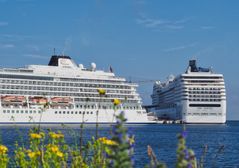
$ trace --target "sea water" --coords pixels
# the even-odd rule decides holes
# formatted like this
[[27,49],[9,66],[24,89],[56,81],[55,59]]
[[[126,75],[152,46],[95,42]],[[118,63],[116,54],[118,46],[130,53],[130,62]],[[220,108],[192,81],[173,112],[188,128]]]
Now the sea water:
[[[207,151],[204,162],[204,167],[239,167],[239,121],[229,121],[225,124],[212,124],[204,125],[206,124],[196,125],[164,124],[138,125],[127,125],[129,134],[135,134],[134,163],[135,167],[144,167],[150,161],[147,155],[147,146],[150,145],[156,155],[158,160],[166,164],[168,168],[175,167],[176,162],[177,136],[185,127],[187,134],[186,143],[187,147],[193,149],[197,158],[201,157],[203,153],[205,144],[207,147]],[[33,127],[25,126],[16,126],[13,125],[9,126],[1,126],[0,129],[1,140],[3,144],[7,146],[11,152],[13,151],[15,142],[22,143],[26,143],[28,138],[28,130]],[[61,130],[65,135],[66,142],[73,145],[79,143],[80,125],[75,125],[73,126],[42,126],[43,129]],[[83,134],[84,136],[84,142],[91,139],[92,136],[95,136],[95,125],[85,125]],[[110,125],[100,125],[99,130],[99,135],[102,136],[110,137]]]

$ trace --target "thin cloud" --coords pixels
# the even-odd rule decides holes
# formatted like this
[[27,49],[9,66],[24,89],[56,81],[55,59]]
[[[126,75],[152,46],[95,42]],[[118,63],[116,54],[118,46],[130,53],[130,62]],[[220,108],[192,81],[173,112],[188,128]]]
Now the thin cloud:
[[14,48],[16,46],[13,44],[0,44],[0,48],[6,49],[10,48]]
[[182,25],[166,25],[165,28],[176,30],[179,30],[184,28],[184,26]]
[[41,55],[35,54],[25,54],[22,56],[36,59],[45,59],[43,60],[47,59],[48,61],[49,57]]
[[9,25],[8,24],[8,22],[6,22],[0,21],[0,27],[5,26]]
[[164,52],[171,52],[175,51],[182,50],[193,47],[197,44],[195,43],[191,43],[193,44],[189,44],[176,47],[169,48],[164,50]]
[[30,39],[35,38],[33,36],[25,35],[9,34],[0,34],[0,39],[2,39],[6,41],[19,41],[27,39]]
[[185,18],[187,19],[182,19],[173,21],[171,20],[157,19],[153,19],[148,17],[142,16],[140,18],[136,19],[136,23],[142,25],[147,28],[156,29],[161,29],[178,30],[182,29],[186,26],[184,25],[191,19]]

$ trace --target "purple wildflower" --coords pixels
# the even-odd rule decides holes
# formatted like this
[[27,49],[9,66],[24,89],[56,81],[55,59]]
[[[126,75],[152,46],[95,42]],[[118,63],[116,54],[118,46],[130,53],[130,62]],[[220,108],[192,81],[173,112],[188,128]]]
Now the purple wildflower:
[[185,131],[184,130],[181,134],[182,138],[186,138],[187,136],[187,132]]
[[187,149],[186,149],[184,150],[183,150],[186,161],[187,160],[190,158],[189,153]]
[[193,168],[193,167],[191,163],[188,163],[187,168]]

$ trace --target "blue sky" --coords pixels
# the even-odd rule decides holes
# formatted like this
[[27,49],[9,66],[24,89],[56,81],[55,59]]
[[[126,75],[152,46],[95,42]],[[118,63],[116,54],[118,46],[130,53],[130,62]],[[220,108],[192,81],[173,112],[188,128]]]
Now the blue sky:
[[[146,80],[165,80],[169,74],[178,74],[184,72],[187,66],[189,59],[194,58],[198,59],[198,64],[203,67],[212,67],[215,72],[224,74],[226,84],[228,104],[228,119],[239,119],[239,77],[238,72],[239,56],[239,19],[239,1],[235,0],[228,1],[224,0],[211,1],[207,0],[124,0],[118,1],[114,0],[0,0],[0,67],[19,67],[28,64],[47,64],[49,59],[53,52],[53,48],[56,48],[56,53],[69,55],[77,62],[89,66],[91,62],[95,62],[98,68],[107,70],[111,64],[116,74],[137,81]],[[140,83],[139,90],[145,104],[151,103],[150,96],[152,89],[152,83]]]

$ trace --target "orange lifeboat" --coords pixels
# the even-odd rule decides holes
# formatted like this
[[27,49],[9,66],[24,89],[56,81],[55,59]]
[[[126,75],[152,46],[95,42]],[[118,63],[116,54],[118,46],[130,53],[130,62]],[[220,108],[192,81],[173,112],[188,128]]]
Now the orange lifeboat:
[[46,104],[48,102],[46,97],[29,97],[29,101],[32,103],[37,104]]
[[8,95],[10,96],[2,96],[1,98],[2,102],[15,103],[21,103],[26,102],[26,98],[23,96],[14,96],[10,95],[12,96]]
[[53,103],[60,104],[68,104],[73,101],[72,100],[70,97],[54,97],[52,98],[51,99],[52,104]]

